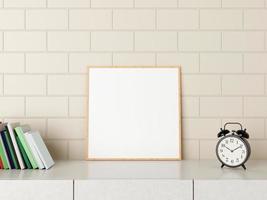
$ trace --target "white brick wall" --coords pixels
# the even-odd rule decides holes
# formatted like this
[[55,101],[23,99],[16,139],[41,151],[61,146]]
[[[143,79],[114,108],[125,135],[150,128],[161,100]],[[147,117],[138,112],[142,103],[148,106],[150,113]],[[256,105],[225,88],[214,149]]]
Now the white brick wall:
[[66,30],[68,27],[68,14],[66,9],[39,9],[36,9],[32,10],[27,10],[26,13],[26,29],[29,30]]
[[200,28],[202,29],[215,30],[232,30],[241,29],[243,24],[242,23],[242,10],[236,10],[228,9],[230,10],[211,9],[202,9],[204,10],[200,10]]
[[137,30],[154,30],[155,28],[155,10],[151,9],[136,9],[134,10],[113,10],[113,29],[122,30],[130,30],[128,29]]
[[109,31],[103,32],[105,31],[100,32],[96,31],[91,33],[91,50],[94,51],[129,51],[133,50],[134,34],[131,32],[125,32]]
[[3,39],[4,49],[6,51],[12,51],[16,52],[18,51],[22,52],[27,51],[42,51],[46,50],[46,36],[45,32],[37,32],[39,31],[33,32],[21,31],[15,32],[5,32],[4,35]]
[[0,10],[0,29],[9,30],[19,30],[24,29],[24,12],[23,10],[15,9],[11,9],[9,10]]
[[112,10],[110,9],[83,9],[73,9],[69,11],[69,25],[70,29],[77,30],[107,30],[112,28]]
[[135,50],[138,51],[176,51],[177,49],[177,34],[174,32],[136,32],[135,35]]
[[0,0],[0,119],[7,121],[20,121],[40,130],[55,158],[64,159],[82,159],[85,146],[84,131],[86,120],[86,66],[125,66],[145,65],[149,66],[182,65],[183,102],[183,151],[185,159],[208,159],[215,158],[213,149],[217,141],[216,134],[223,123],[229,121],[241,121],[251,134],[252,159],[266,159],[267,128],[267,0],[261,0]]
[[194,51],[192,52],[199,51],[217,51],[221,50],[221,33],[219,32],[214,31],[210,32],[204,31],[194,31],[189,32],[179,32],[178,35],[178,40],[179,50],[182,51]]

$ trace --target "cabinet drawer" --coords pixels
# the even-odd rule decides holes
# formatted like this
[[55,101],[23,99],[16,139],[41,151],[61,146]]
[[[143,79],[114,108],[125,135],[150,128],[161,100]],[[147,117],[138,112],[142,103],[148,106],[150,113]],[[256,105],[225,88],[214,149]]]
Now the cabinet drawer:
[[145,180],[140,180],[81,180],[75,181],[75,200],[138,200],[192,200],[193,195],[192,186],[192,181],[190,180],[179,181],[175,180]]
[[59,180],[0,180],[0,199],[7,200],[64,200],[72,200],[73,198],[73,181],[71,180],[67,180],[63,181]]
[[265,180],[196,180],[194,183],[194,192],[195,200],[231,200],[235,199],[240,200],[260,200],[267,199],[267,181]]

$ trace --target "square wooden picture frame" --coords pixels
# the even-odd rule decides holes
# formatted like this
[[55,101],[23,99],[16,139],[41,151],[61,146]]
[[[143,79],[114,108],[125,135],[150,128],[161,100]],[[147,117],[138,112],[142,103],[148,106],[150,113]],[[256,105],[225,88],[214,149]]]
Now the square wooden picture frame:
[[90,66],[88,69],[88,83],[87,88],[88,94],[87,111],[86,160],[182,160],[181,124],[181,77],[180,66],[152,67],[154,66],[134,67],[110,66],[96,67]]

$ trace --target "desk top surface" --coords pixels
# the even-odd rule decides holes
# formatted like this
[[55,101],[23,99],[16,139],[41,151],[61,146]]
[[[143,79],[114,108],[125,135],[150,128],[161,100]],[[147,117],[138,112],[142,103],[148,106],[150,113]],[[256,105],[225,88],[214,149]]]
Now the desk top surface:
[[267,161],[248,161],[247,165],[247,170],[243,170],[243,167],[232,169],[226,167],[222,169],[220,167],[220,163],[215,160],[209,160],[207,161],[56,161],[55,166],[48,170],[0,170],[0,180],[71,180],[75,179],[79,180],[102,179],[175,179],[179,180],[206,179],[231,179],[248,180],[267,179]]

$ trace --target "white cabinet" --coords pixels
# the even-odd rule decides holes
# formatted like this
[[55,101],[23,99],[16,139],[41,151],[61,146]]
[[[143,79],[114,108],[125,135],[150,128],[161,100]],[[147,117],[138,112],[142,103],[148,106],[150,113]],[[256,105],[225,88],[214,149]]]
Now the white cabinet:
[[193,184],[192,180],[150,180],[138,179],[132,180],[115,179],[111,180],[79,180],[75,181],[75,187],[74,191],[75,196],[74,199],[77,200],[193,200]]
[[3,200],[73,200],[73,181],[71,180],[1,180],[0,183],[0,199]]
[[103,162],[97,161],[58,161],[56,165],[49,170],[0,170],[0,200],[267,200],[267,161],[250,161],[248,164],[248,170],[238,169],[221,169],[218,165],[217,161],[181,161],[177,162],[171,161],[136,161],[107,161]]
[[262,200],[267,199],[267,180],[195,180],[194,183],[194,200],[234,200],[232,199],[241,200]]

